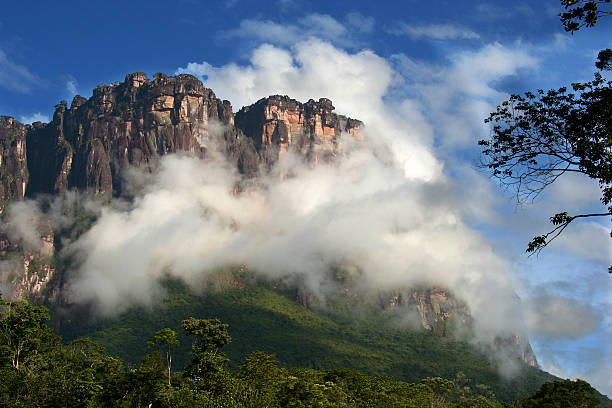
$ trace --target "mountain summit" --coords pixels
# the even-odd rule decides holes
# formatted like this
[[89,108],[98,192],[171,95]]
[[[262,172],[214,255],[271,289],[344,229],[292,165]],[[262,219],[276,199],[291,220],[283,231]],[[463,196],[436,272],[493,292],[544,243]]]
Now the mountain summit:
[[327,160],[342,149],[342,134],[355,134],[362,125],[360,121],[337,115],[331,101],[324,98],[303,104],[285,96],[270,96],[244,108],[234,115],[230,102],[219,98],[192,75],[167,76],[158,72],[151,81],[144,73],[133,73],[125,76],[125,81],[97,87],[89,99],[76,95],[69,107],[65,101],[57,105],[51,122],[25,125],[5,116],[0,121],[1,164],[4,170],[0,179],[0,203],[44,193],[61,194],[72,189],[103,195],[122,195],[122,172],[131,165],[154,171],[158,160],[163,155],[180,152],[202,157],[213,147],[210,139],[211,129],[222,134],[222,147],[216,140],[214,149],[220,150],[248,177],[255,176],[261,164],[272,165],[288,148],[299,152],[312,161]]
[[[126,195],[125,172],[134,166],[149,173],[155,173],[161,157],[173,153],[205,158],[210,155],[222,155],[246,179],[253,179],[292,152],[300,156],[310,165],[331,161],[343,152],[346,138],[355,137],[363,126],[362,122],[335,113],[332,101],[325,98],[301,103],[287,96],[274,95],[242,108],[235,115],[229,101],[219,99],[194,76],[183,74],[176,76],[156,74],[151,81],[143,72],[126,75],[125,81],[95,88],[91,99],[75,96],[70,106],[64,101],[57,105],[51,122],[25,125],[7,116],[0,117],[0,213],[4,212],[7,203],[45,195],[58,196],[74,191],[110,198]],[[13,298],[26,297],[57,304],[64,302],[62,292],[68,277],[52,258],[62,240],[46,224],[42,238],[43,245],[27,249],[0,230],[0,259],[11,259],[15,267],[10,273],[2,272],[0,284],[9,288]],[[469,311],[445,289],[435,287],[426,289],[401,289],[368,294],[371,303],[382,309],[400,310],[409,309],[415,312],[421,325],[439,336],[446,336],[452,318],[469,322]],[[514,335],[507,339],[498,341],[496,347],[507,349],[531,366],[539,366],[525,335]],[[294,294],[294,299],[305,306],[309,306],[309,295],[298,290]],[[345,286],[345,292],[353,289]]]

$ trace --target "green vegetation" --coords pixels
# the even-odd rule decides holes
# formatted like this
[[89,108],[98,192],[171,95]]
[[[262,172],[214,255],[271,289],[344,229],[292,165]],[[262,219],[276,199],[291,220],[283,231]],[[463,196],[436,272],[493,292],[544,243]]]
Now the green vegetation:
[[[585,381],[559,381],[546,383],[532,396],[510,404],[497,401],[489,387],[474,382],[461,373],[453,380],[431,377],[411,383],[383,377],[369,376],[355,370],[339,369],[326,372],[307,368],[287,369],[279,366],[274,356],[260,351],[251,353],[233,373],[227,367],[227,359],[223,350],[230,342],[228,326],[215,319],[190,318],[182,321],[184,331],[195,339],[192,343],[192,364],[183,372],[170,373],[170,366],[165,367],[160,352],[148,353],[137,367],[125,371],[120,360],[107,354],[102,346],[87,338],[78,339],[65,344],[44,324],[50,315],[45,307],[31,305],[27,301],[11,302],[0,300],[0,407],[264,407],[497,407],[572,406],[597,407],[600,401],[595,397],[596,393]],[[175,331],[165,328],[156,333],[152,343],[171,353],[178,340]]]
[[475,350],[467,342],[448,337],[440,337],[428,331],[399,326],[395,317],[375,307],[358,309],[354,306],[328,304],[326,309],[319,310],[306,308],[287,297],[261,285],[248,286],[242,289],[227,287],[197,295],[189,291],[180,282],[168,282],[166,286],[167,293],[150,308],[134,308],[117,317],[97,320],[84,325],[82,316],[66,316],[61,333],[67,340],[86,336],[103,345],[113,355],[119,356],[131,367],[136,367],[146,353],[143,339],[150,339],[152,333],[167,327],[179,333],[180,344],[176,346],[172,362],[179,371],[189,364],[190,340],[183,333],[179,322],[187,316],[196,316],[209,319],[218,318],[229,325],[229,333],[234,341],[223,347],[230,359],[229,366],[232,370],[255,350],[275,355],[283,367],[302,367],[325,371],[343,368],[358,370],[369,375],[388,376],[397,380],[417,382],[426,377],[440,377],[453,380],[461,371],[474,382],[489,385],[500,399],[507,401],[532,394],[543,383],[555,377],[521,363],[521,372],[511,379],[504,379],[488,358]]

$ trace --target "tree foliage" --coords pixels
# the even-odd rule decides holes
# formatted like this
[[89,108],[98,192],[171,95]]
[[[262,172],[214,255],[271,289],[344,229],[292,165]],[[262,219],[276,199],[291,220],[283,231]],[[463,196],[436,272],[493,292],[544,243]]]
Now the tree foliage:
[[[33,306],[26,302],[3,302],[0,308],[0,318],[5,327],[20,327],[12,334],[27,333],[29,338],[28,352],[23,354],[17,369],[9,357],[0,361],[0,407],[126,407],[203,407],[236,408],[327,407],[331,408],[370,407],[437,407],[458,408],[477,407],[498,408],[510,405],[496,401],[495,395],[486,387],[459,373],[455,379],[427,378],[418,383],[410,383],[383,377],[368,376],[358,371],[344,369],[327,372],[312,369],[294,368],[290,370],[280,367],[274,356],[261,352],[253,352],[233,374],[218,358],[209,358],[223,354],[218,350],[230,342],[228,326],[215,319],[208,320],[191,318],[183,321],[183,328],[194,337],[193,349],[195,369],[174,373],[172,383],[168,383],[162,353],[156,351],[146,356],[138,367],[125,371],[120,360],[108,355],[103,347],[87,338],[79,339],[63,345],[56,336],[40,324],[48,314],[44,307]],[[551,406],[596,406],[595,392],[587,383],[567,381],[545,386],[535,395],[522,401],[524,407],[543,406],[549,402],[560,404]],[[155,333],[153,343],[164,351],[176,341],[175,332],[163,329]],[[0,346],[4,350],[15,342],[7,336],[1,336]],[[582,405],[566,405],[568,401]]]
[[519,404],[520,408],[553,408],[557,407],[580,408],[594,408],[599,406],[601,402],[596,395],[596,391],[586,382],[579,379],[574,381],[568,379],[545,383],[532,397],[521,400]]
[[485,121],[492,124],[492,133],[489,139],[478,141],[483,148],[483,164],[502,184],[515,190],[519,202],[531,200],[537,196],[549,185],[553,183],[562,175],[570,172],[582,174],[598,182],[602,191],[601,202],[608,207],[608,212],[570,215],[565,211],[550,217],[554,228],[546,234],[535,237],[528,246],[527,252],[539,251],[562,232],[574,220],[581,218],[612,215],[612,82],[605,80],[597,73],[593,82],[573,84],[570,92],[565,88],[547,91],[527,92],[524,96],[513,95],[499,106]]
[[196,319],[192,317],[182,321],[182,326],[188,335],[194,336],[195,340],[192,345],[192,352],[193,356],[192,363],[188,370],[200,376],[210,375],[214,375],[222,371],[228,360],[221,348],[231,342],[231,338],[228,332],[228,325],[223,323],[218,319]]
[[27,300],[15,302],[0,300],[0,355],[10,360],[11,364],[16,371],[22,368],[24,360],[31,356],[40,346],[42,341],[51,336],[51,331],[45,324],[50,318],[48,310],[44,307],[31,305]]
[[[514,188],[518,203],[532,200],[565,173],[578,173],[597,181],[601,190],[600,200],[607,208],[607,212],[572,214],[561,212],[549,217],[554,228],[547,233],[534,237],[527,247],[529,253],[539,252],[566,229],[570,223],[578,219],[612,215],[612,82],[605,79],[600,73],[596,73],[592,82],[571,84],[570,89],[563,87],[556,90],[527,92],[523,95],[513,95],[497,107],[484,122],[491,123],[491,136],[478,142],[483,148],[482,167],[487,168],[493,177],[506,187]],[[560,15],[566,30],[574,32],[584,25],[591,27],[597,23],[597,19],[612,12],[601,8],[612,0],[590,1],[562,0],[567,11]],[[600,52],[596,66],[600,69],[611,69],[612,50],[607,49]]]
[[561,2],[566,11],[559,14],[565,30],[573,33],[583,27],[591,27],[595,26],[599,18],[612,15],[612,7],[606,5],[612,2],[612,0],[562,0]]

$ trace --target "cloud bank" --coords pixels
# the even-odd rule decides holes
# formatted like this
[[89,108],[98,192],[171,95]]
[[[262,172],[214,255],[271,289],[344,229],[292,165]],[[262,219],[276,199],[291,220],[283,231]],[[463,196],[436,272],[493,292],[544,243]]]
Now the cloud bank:
[[355,141],[347,134],[345,155],[335,162],[311,167],[292,155],[240,194],[233,192],[242,179],[221,157],[201,161],[184,157],[164,157],[158,173],[154,174],[128,210],[103,209],[97,224],[70,248],[82,262],[71,289],[75,299],[85,301],[94,299],[102,313],[112,313],[134,303],[147,304],[158,289],[157,279],[168,275],[182,278],[196,287],[209,272],[228,264],[245,264],[268,278],[302,282],[311,293],[324,293],[330,267],[339,265],[355,274],[355,278],[364,288],[389,289],[419,285],[440,285],[448,288],[469,304],[481,334],[486,337],[522,331],[521,313],[516,313],[517,299],[512,287],[513,272],[508,262],[494,252],[488,243],[462,220],[476,209],[445,174],[442,163],[434,154],[434,134],[418,105],[407,99],[388,101],[389,91],[402,81],[389,62],[370,51],[349,53],[319,39],[309,39],[286,49],[267,44],[254,49],[250,65],[214,67],[207,63],[191,63],[177,71],[199,75],[220,97],[229,99],[237,106],[248,104],[267,94],[288,94],[299,100],[324,97],[332,98],[337,111],[363,120],[367,127]]

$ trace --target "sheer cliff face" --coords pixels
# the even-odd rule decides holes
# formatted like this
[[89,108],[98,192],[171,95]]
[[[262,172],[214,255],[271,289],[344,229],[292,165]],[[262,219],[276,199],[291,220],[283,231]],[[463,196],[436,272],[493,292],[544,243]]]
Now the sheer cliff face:
[[69,109],[65,101],[57,106],[51,123],[33,128],[28,135],[28,144],[32,160],[29,165],[33,183],[27,195],[33,196],[39,193],[50,193],[61,194],[71,188],[100,195],[117,195],[121,193],[122,172],[131,165],[154,171],[159,157],[169,153],[181,152],[203,157],[209,148],[210,129],[214,126],[215,132],[223,135],[226,154],[247,172],[255,172],[257,165],[257,155],[252,145],[246,142],[240,143],[244,136],[233,128],[233,113],[229,102],[220,100],[196,78],[188,75],[169,77],[158,73],[151,82],[144,73],[135,73],[126,76],[125,82],[96,87],[89,101],[76,95]]
[[24,198],[25,193],[28,180],[26,144],[26,137],[27,127],[9,117],[1,116],[0,119],[0,215],[3,212],[6,204],[9,200],[19,200]]
[[317,102],[311,99],[307,103],[303,104],[286,96],[277,95],[262,99],[250,106],[242,108],[236,115],[236,124],[248,137],[252,139],[260,152],[263,162],[270,165],[282,158],[283,154],[290,150],[300,153],[313,163],[321,161],[328,161],[342,151],[343,134],[356,134],[362,124],[360,121],[352,119],[333,113],[334,108],[330,99],[322,98]]
[[77,95],[69,107],[64,101],[57,105],[51,123],[26,126],[10,118],[3,118],[0,124],[0,138],[2,174],[0,200],[21,199],[26,195],[32,197],[41,194],[61,194],[70,189],[108,196],[121,194],[122,175],[125,169],[134,166],[153,172],[161,155],[179,152],[203,158],[211,149],[223,153],[247,177],[256,176],[261,164],[272,165],[289,150],[299,153],[313,163],[329,160],[342,151],[342,137],[346,134],[355,134],[362,125],[359,121],[335,114],[333,104],[327,99],[311,100],[304,104],[285,96],[272,96],[242,109],[234,116],[230,103],[219,99],[195,77],[183,74],[173,77],[157,73],[151,81],[143,72],[126,75],[125,81],[95,88],[90,100]]

